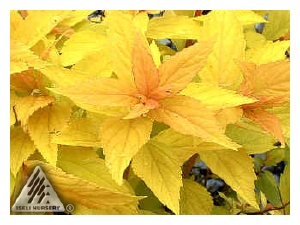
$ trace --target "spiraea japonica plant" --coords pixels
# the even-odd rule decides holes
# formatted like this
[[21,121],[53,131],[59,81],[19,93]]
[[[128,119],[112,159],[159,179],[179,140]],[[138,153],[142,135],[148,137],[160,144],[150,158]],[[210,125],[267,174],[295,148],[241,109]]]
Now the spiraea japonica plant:
[[252,11],[248,10],[194,10],[184,11],[162,10],[86,10],[42,11],[18,10],[10,12],[10,198],[13,205],[36,165],[41,167],[64,205],[72,203],[75,209],[70,214],[177,214],[289,214],[290,204],[290,171],[289,131],[290,105],[290,18],[289,11],[273,10]]

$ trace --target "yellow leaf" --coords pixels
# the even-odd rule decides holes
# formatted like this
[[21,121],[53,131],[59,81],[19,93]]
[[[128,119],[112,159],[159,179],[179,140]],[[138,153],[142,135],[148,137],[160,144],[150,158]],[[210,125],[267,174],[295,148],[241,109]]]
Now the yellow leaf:
[[187,17],[188,16],[175,16],[171,17],[157,17],[153,18],[149,21],[148,26],[146,33],[147,38],[158,39],[170,38],[177,39],[197,39],[202,32],[199,22]]
[[289,202],[290,200],[290,164],[287,164],[285,168],[284,167],[284,171],[280,178],[280,183],[279,187],[281,199],[283,204],[285,204]]
[[61,88],[50,89],[59,94],[69,97],[74,103],[83,108],[88,110],[92,107],[96,107],[109,106],[113,107],[116,106],[132,106],[139,102],[138,97],[134,97],[136,93],[137,95],[137,91],[133,89],[129,89],[125,86],[119,80],[111,78],[96,78],[90,79],[82,83],[74,85]]
[[108,169],[105,165],[105,161],[98,156],[95,151],[91,148],[76,147],[64,146],[60,146],[58,156],[57,166],[66,172],[69,173],[93,183],[100,187],[120,192],[127,194],[135,194],[130,188],[129,183],[124,183],[123,185],[119,186],[112,178],[110,173]]
[[133,158],[131,165],[135,173],[140,177],[141,177],[148,187],[152,190],[155,195],[162,203],[166,205],[176,214],[180,213],[179,203],[180,195],[180,187],[182,186],[181,169],[182,164],[178,161],[176,155],[168,147],[164,145],[160,145],[155,142],[149,142],[141,148],[137,154]]
[[241,119],[243,115],[243,111],[241,107],[231,107],[233,108],[229,108],[221,109],[221,110],[217,112],[216,116],[219,122],[222,126],[224,130],[225,130],[228,124],[234,124]]
[[68,126],[67,126],[59,133],[52,139],[52,142],[57,144],[66,145],[93,147],[101,147],[101,143],[98,137],[99,135],[100,124],[95,122],[94,120],[87,118],[79,118],[70,122]]
[[71,115],[71,111],[70,106],[66,103],[62,102],[54,105],[47,106],[37,111],[29,118],[28,123],[28,128],[29,134],[35,145],[46,161],[48,161],[51,165],[56,166],[57,156],[57,144],[52,143],[52,139],[55,135],[57,131],[58,132],[66,125]]
[[150,46],[151,55],[152,53],[153,60],[157,68],[160,66],[161,62],[160,57],[161,55],[159,49],[154,40],[153,40],[150,45],[149,48]]
[[205,21],[203,27],[203,38],[208,39],[217,36],[217,40],[215,44],[212,52],[209,56],[206,64],[199,74],[202,82],[209,83],[213,84],[213,85],[235,90],[242,80],[242,78],[239,67],[236,65],[235,60],[242,60],[244,59],[246,43],[243,32],[243,28],[241,24],[237,19],[233,11],[225,10],[219,11],[219,10],[210,12],[210,19]]
[[[31,47],[51,31],[52,27],[53,28],[70,13],[70,11],[64,10],[27,10],[28,16],[23,21],[23,19],[17,23],[13,24],[13,27],[11,27],[10,38],[17,40],[26,45],[28,49]],[[17,11],[11,13],[11,17],[17,15],[13,15]]]
[[232,107],[237,106],[244,104],[252,103],[258,101],[255,99],[251,98],[241,95],[237,94],[236,91],[228,90],[223,88],[208,84],[202,83],[190,83],[185,89],[180,92],[181,94],[197,99],[209,109],[216,110]]
[[267,43],[263,46],[260,46],[256,48],[252,48],[247,51],[246,52],[246,61],[255,63],[256,65],[265,64],[271,62],[275,62],[280,60],[284,60],[286,57],[285,53],[287,49],[288,49],[290,45],[290,41],[280,41],[276,42]]
[[11,90],[10,91],[10,126],[14,125],[16,123],[16,119],[17,119],[15,114],[15,110],[14,109],[16,101],[20,98],[15,94],[15,92]]
[[88,55],[74,65],[71,70],[74,71],[84,74],[84,78],[99,77],[110,77],[112,73],[112,69],[110,59],[111,58],[105,48],[103,51],[92,53]]
[[249,25],[259,23],[267,23],[267,22],[263,17],[263,16],[256,14],[254,11],[250,10],[233,10],[234,13],[238,21],[243,25]]
[[132,58],[133,68],[132,70],[134,77],[135,84],[140,94],[147,96],[155,89],[157,88],[159,84],[159,80],[158,71],[154,63],[151,52],[150,51],[149,46],[146,40],[140,33],[137,33],[135,37],[134,42],[135,43],[133,47]]
[[92,209],[79,204],[76,204],[76,207],[72,213],[72,215],[116,215],[134,215],[139,214],[140,211],[136,205],[138,204],[136,203],[134,204],[127,204],[114,206],[108,207],[102,207],[98,209]]
[[253,159],[249,156],[245,150],[239,149],[239,151],[225,150],[207,151],[203,151],[199,154],[201,158],[213,172],[219,176],[248,203],[258,209],[259,209],[258,205],[256,201],[254,189],[255,189],[254,180],[256,180],[256,176],[253,167]]
[[64,44],[64,46],[61,51],[61,62],[63,66],[68,66],[74,64],[89,54],[97,52],[102,51],[108,43],[106,38],[104,35],[97,33],[93,31],[78,31],[71,36],[69,40],[67,40]]
[[136,29],[132,22],[132,16],[128,14],[123,13],[119,11],[110,11],[106,17],[105,21],[106,21],[109,29],[108,32],[109,41],[110,45],[111,59],[113,70],[121,81],[124,81],[128,85],[134,87],[134,79],[132,75],[132,50],[135,33]]
[[263,34],[268,40],[272,40],[273,41],[279,39],[280,37],[285,35],[290,28],[290,10],[270,10],[268,13],[268,19],[269,23],[266,24],[263,30]]
[[33,67],[37,69],[43,68],[50,64],[48,63],[43,61],[39,59],[39,57],[32,52],[34,51],[29,50],[27,46],[26,46],[22,43],[16,40],[12,39],[10,39],[10,74],[17,73],[27,70],[29,67]]
[[210,215],[213,206],[213,202],[212,198],[210,194],[206,189],[206,188],[202,186],[198,183],[189,179],[183,179],[183,187],[181,191],[180,208],[180,214],[187,215]]
[[284,138],[280,122],[278,118],[273,114],[266,111],[262,109],[258,109],[254,110],[246,110],[244,111],[244,115],[250,119],[260,124],[265,131],[266,131],[275,137],[279,141],[281,142],[283,147],[285,146],[285,138]]
[[80,22],[83,20],[87,19],[88,15],[92,13],[94,11],[92,10],[72,10],[67,17],[58,24],[59,25],[63,26],[67,26],[71,27]]
[[123,180],[123,173],[126,168],[129,164],[132,158],[139,150],[149,139],[152,128],[152,120],[145,118],[138,118],[130,120],[110,119],[105,120],[101,127],[100,135],[104,153],[105,155],[105,162],[111,173],[113,178],[118,184],[122,184]]
[[55,100],[56,99],[52,96],[34,96],[30,95],[32,96],[26,96],[18,99],[15,104],[15,110],[17,115],[17,119],[20,121],[23,128],[27,125],[27,122],[29,118],[33,113],[39,109],[44,107],[54,102]]
[[258,49],[262,47],[266,44],[268,43],[265,37],[261,34],[251,30],[245,32],[245,38],[247,42],[247,47],[251,49],[252,48],[256,48]]
[[143,34],[146,32],[149,20],[149,18],[147,12],[141,12],[139,13],[134,17],[132,21],[136,27],[140,29]]
[[246,149],[249,154],[255,154],[264,153],[269,150],[274,148],[274,145],[273,145],[276,141],[276,139],[262,130],[260,129],[256,130],[253,130],[251,126],[247,126],[246,124],[242,122],[238,122],[236,125],[232,124],[228,125],[226,131],[226,135],[239,144],[245,149]]
[[290,61],[282,61],[272,62],[260,65],[259,66],[252,63],[245,63],[240,64],[243,72],[246,79],[248,79],[252,87],[251,91],[253,94],[268,95],[274,95],[275,98],[278,95],[285,95],[289,94],[290,90]]
[[14,194],[14,190],[16,182],[16,181],[15,177],[14,177],[12,172],[10,172],[10,196],[12,197],[13,192]]
[[205,141],[210,142],[214,142],[232,149],[236,149],[240,146],[230,141],[230,139],[223,134],[222,128],[218,121],[214,115],[213,111],[208,109],[198,101],[189,97],[183,96],[174,96],[161,101],[160,102],[162,106],[160,108],[150,111],[148,114],[149,117],[168,125],[176,131],[185,134],[200,137]]
[[26,161],[29,156],[34,153],[35,149],[34,143],[32,141],[28,135],[28,134],[24,133],[21,127],[19,126],[10,129],[10,169],[12,174],[16,177],[16,175],[22,165],[23,162]]
[[209,41],[207,42],[201,42],[196,44],[177,53],[169,59],[159,66],[160,84],[160,88],[165,89],[174,94],[177,93],[187,86],[202,68],[207,60],[207,56],[211,53],[213,42]]
[[114,208],[122,208],[125,215],[128,210],[123,206],[128,205],[132,205],[137,207],[138,201],[143,197],[138,197],[118,192],[108,189],[99,187],[93,182],[88,181],[76,176],[65,173],[61,169],[39,161],[27,161],[25,165],[26,165],[27,169],[27,173],[29,173],[33,170],[35,166],[41,166],[42,170],[46,175],[53,188],[56,192],[63,204],[66,205],[70,203],[74,205],[74,208],[82,206],[92,210],[100,210],[97,212],[104,214],[114,210]]

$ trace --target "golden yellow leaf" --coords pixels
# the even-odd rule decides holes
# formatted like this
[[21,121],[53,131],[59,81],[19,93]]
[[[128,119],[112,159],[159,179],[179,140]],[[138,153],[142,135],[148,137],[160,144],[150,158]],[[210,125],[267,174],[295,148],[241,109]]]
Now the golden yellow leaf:
[[59,94],[69,97],[74,103],[83,108],[88,110],[92,107],[111,106],[111,107],[118,106],[132,106],[139,102],[137,95],[137,91],[133,89],[129,89],[125,86],[119,80],[111,78],[96,78],[92,79],[89,79],[82,83],[70,86],[60,88],[50,89]]
[[10,169],[12,174],[16,177],[16,175],[22,165],[23,162],[26,161],[29,156],[34,153],[35,149],[34,143],[33,142],[30,138],[28,134],[23,132],[22,128],[19,126],[15,127],[10,129]]
[[284,136],[289,138],[290,136],[290,102],[279,107],[275,107],[265,110],[267,111],[275,115],[276,115],[280,122],[282,129],[283,134]]
[[251,98],[241,95],[238,94],[234,91],[221,88],[210,84],[204,83],[190,83],[185,89],[180,92],[181,94],[197,99],[209,109],[216,110],[232,107],[241,105],[246,104],[252,103],[258,101],[255,99]]
[[151,55],[152,53],[153,60],[157,68],[160,66],[161,62],[160,57],[161,55],[159,49],[154,40],[153,40],[150,45],[149,48],[150,46]]
[[131,120],[113,119],[109,119],[105,120],[101,127],[100,135],[104,153],[105,155],[105,162],[111,173],[113,178],[118,184],[122,184],[123,180],[123,173],[126,168],[129,164],[132,158],[139,150],[149,139],[152,128],[152,121],[147,118],[137,118]]
[[149,20],[149,18],[147,12],[141,12],[139,13],[134,17],[132,21],[135,26],[136,27],[140,29],[143,34],[146,32]]
[[202,186],[198,183],[189,179],[183,179],[183,187],[181,191],[180,206],[180,214],[187,215],[210,215],[212,210],[213,204],[213,200],[210,194],[206,189],[206,188]]
[[229,137],[226,137],[222,130],[223,130],[217,119],[214,115],[213,111],[209,110],[200,102],[196,100],[186,96],[174,96],[161,101],[160,102],[162,106],[159,109],[151,110],[148,114],[149,117],[168,125],[176,131],[185,134],[200,137],[205,141],[210,142],[214,142],[229,148],[237,150],[236,149],[240,146],[230,141]]
[[132,75],[132,50],[135,33],[136,29],[132,22],[132,16],[128,14],[123,13],[119,11],[110,11],[107,14],[105,21],[106,21],[109,29],[108,32],[110,47],[111,55],[111,59],[113,70],[121,81],[123,81],[130,86],[134,87],[134,79]]
[[233,108],[229,108],[221,109],[221,110],[217,112],[216,116],[219,122],[225,130],[228,124],[234,124],[241,119],[243,115],[243,111],[241,107],[231,107]]
[[254,189],[255,189],[254,180],[256,180],[256,177],[253,166],[253,159],[249,156],[245,150],[241,149],[238,151],[227,150],[223,149],[224,150],[208,151],[201,151],[200,157],[207,165],[212,171],[220,177],[248,203],[258,209],[259,209],[258,205],[256,201]]
[[99,187],[100,187],[120,192],[127,194],[134,194],[133,190],[131,190],[130,185],[124,182],[121,186],[119,185],[113,180],[109,171],[105,164],[104,160],[100,158],[92,148],[77,147],[69,146],[60,146],[59,148],[57,166],[66,172],[74,175],[81,178],[94,183]]
[[93,182],[88,181],[76,176],[65,173],[60,168],[54,167],[49,164],[43,163],[39,161],[28,161],[25,163],[26,169],[28,174],[33,170],[35,166],[41,166],[42,170],[46,174],[47,178],[58,195],[63,204],[66,205],[70,203],[73,204],[75,209],[77,205],[85,207],[92,210],[100,210],[97,212],[104,214],[110,211],[120,207],[124,210],[123,213],[125,214],[130,210],[126,210],[125,205],[132,205],[136,207],[139,199],[144,197],[138,197],[128,194],[122,193],[108,189],[99,187]]
[[65,145],[93,147],[101,147],[101,143],[99,139],[99,134],[100,124],[95,122],[94,120],[87,118],[79,118],[74,120],[73,120],[59,133],[54,137],[53,136],[52,142],[58,144]]
[[204,22],[203,27],[203,39],[210,39],[217,36],[217,40],[215,44],[212,52],[209,56],[205,66],[200,72],[199,75],[202,82],[209,83],[213,84],[213,85],[235,90],[241,82],[242,78],[239,67],[236,65],[235,60],[242,60],[244,59],[246,43],[243,32],[243,28],[241,24],[237,19],[235,15],[234,11],[224,10],[213,10],[210,14],[210,18]]
[[141,148],[137,154],[133,158],[131,165],[135,173],[140,177],[141,177],[148,187],[152,190],[155,195],[162,203],[166,205],[176,214],[180,214],[179,198],[180,200],[180,187],[182,186],[181,169],[182,164],[178,161],[176,155],[166,146],[157,144],[157,142],[149,142]]
[[[17,23],[11,24],[11,30],[10,35],[11,39],[17,40],[25,45],[28,49],[31,47],[41,39],[47,34],[61,21],[69,15],[70,11],[66,10],[27,10],[28,16],[23,21],[23,19]],[[11,17],[16,17],[17,11],[11,12]]]
[[10,74],[17,73],[27,70],[29,67],[33,67],[37,69],[43,68],[50,64],[39,59],[39,57],[32,52],[29,48],[22,43],[17,40],[11,39],[10,40]]
[[66,125],[70,118],[71,112],[70,106],[66,102],[61,102],[54,105],[47,106],[37,111],[29,118],[28,123],[28,128],[29,134],[35,145],[46,161],[50,163],[51,165],[56,166],[57,156],[57,144],[52,143],[52,139],[56,134],[58,132]]
[[65,19],[61,21],[58,25],[71,27],[80,22],[83,20],[87,19],[88,15],[92,13],[94,11],[92,10],[72,10]]
[[29,95],[31,96],[26,96],[18,99],[15,104],[15,110],[17,115],[17,119],[20,121],[23,128],[27,125],[27,122],[29,118],[33,113],[39,109],[44,107],[54,102],[55,100],[56,99],[52,96],[37,96]]
[[284,138],[280,122],[278,118],[273,114],[262,109],[258,109],[254,110],[244,110],[244,115],[250,119],[260,124],[264,130],[271,134],[281,142],[283,147],[285,146],[285,138]]
[[135,84],[140,94],[147,96],[155,89],[157,88],[159,84],[159,80],[158,71],[154,63],[151,52],[149,48],[149,46],[146,40],[140,33],[136,33],[132,54],[132,60],[133,68],[132,70],[134,77]]
[[256,65],[265,64],[271,62],[275,62],[280,60],[284,60],[286,57],[285,53],[287,49],[288,49],[290,45],[290,41],[286,41],[279,41],[275,42],[267,43],[263,46],[260,46],[256,48],[252,48],[247,51],[246,52],[246,61],[255,63]]
[[15,93],[14,91],[10,90],[10,126],[14,125],[16,122],[16,118],[17,120],[15,113],[14,107],[16,102],[19,98]]
[[75,33],[64,43],[64,46],[61,51],[61,62],[63,66],[68,66],[74,64],[89,54],[96,52],[103,51],[107,45],[107,39],[104,35],[97,33],[93,31],[79,31]]
[[160,88],[165,89],[173,94],[176,94],[188,85],[205,64],[207,57],[211,52],[213,43],[213,41],[206,42],[200,42],[192,46],[181,51],[176,54],[159,66]]
[[285,35],[290,28],[290,10],[269,10],[268,13],[268,21],[270,22],[266,24],[263,30],[263,34],[268,40],[272,40],[273,41],[279,39],[280,37]]
[[187,17],[188,16],[175,16],[171,17],[157,17],[153,18],[149,21],[148,26],[146,33],[147,38],[158,39],[170,38],[177,39],[197,39],[202,32],[199,22]]
[[10,88],[22,95],[30,95],[34,89],[38,89],[38,87],[35,76],[35,71],[31,69],[29,70],[27,70],[20,73],[11,74],[10,79]]

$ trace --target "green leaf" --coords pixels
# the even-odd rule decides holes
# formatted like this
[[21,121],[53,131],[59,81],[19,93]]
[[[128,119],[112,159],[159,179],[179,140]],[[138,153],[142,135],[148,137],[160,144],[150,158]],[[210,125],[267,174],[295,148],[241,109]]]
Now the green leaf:
[[256,182],[256,186],[259,190],[263,192],[270,203],[276,207],[281,207],[282,205],[279,189],[278,185],[272,173],[268,171],[264,171],[264,172],[260,174],[257,181]]
[[[280,178],[280,185],[279,187],[281,199],[284,205],[290,202],[290,166],[288,163],[285,168],[283,173]],[[289,205],[286,209],[285,214],[289,214]]]
[[263,131],[251,130],[251,128],[247,129],[247,127],[240,126],[238,122],[238,124],[231,124],[227,125],[226,131],[225,134],[235,142],[239,144],[245,149],[246,149],[249,154],[254,154],[263,153],[269,150],[274,148],[274,144],[277,140],[270,135]]
[[183,179],[183,187],[181,191],[180,208],[181,206],[180,214],[189,215],[203,215],[203,214],[207,215],[211,214],[212,209],[213,205],[213,201],[210,193],[206,190],[207,189],[196,182],[195,182],[189,179]]
[[266,155],[265,165],[276,166],[277,164],[278,163],[285,160],[285,148],[275,148],[277,149],[273,149],[267,152]]

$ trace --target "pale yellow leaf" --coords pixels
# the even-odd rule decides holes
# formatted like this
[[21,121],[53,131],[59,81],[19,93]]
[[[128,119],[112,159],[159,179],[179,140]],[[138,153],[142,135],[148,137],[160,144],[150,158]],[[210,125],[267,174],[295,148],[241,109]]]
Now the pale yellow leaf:
[[229,90],[209,84],[203,83],[190,83],[185,89],[180,92],[181,94],[197,99],[209,109],[216,110],[232,107],[241,105],[246,104],[252,103],[258,101],[255,99],[251,98],[241,95],[237,94],[236,91]]
[[241,107],[231,107],[233,108],[229,108],[221,109],[221,110],[217,112],[216,116],[219,122],[225,130],[228,124],[234,124],[241,119],[243,115],[243,111]]
[[52,139],[53,143],[65,145],[93,147],[100,147],[101,143],[98,137],[99,137],[99,133],[100,125],[99,123],[95,123],[95,121],[88,118],[79,118],[77,119],[72,121]]
[[69,105],[65,102],[61,102],[56,104],[42,108],[37,111],[29,118],[28,123],[28,128],[29,134],[35,145],[46,161],[48,161],[51,165],[56,166],[57,156],[57,144],[52,143],[52,139],[56,134],[58,132],[65,126],[70,118],[71,113],[71,109]]
[[100,135],[104,153],[105,155],[105,162],[111,173],[113,178],[118,184],[122,184],[123,180],[123,173],[126,168],[129,164],[132,158],[139,150],[149,139],[152,128],[152,121],[147,118],[137,118],[132,120],[110,119],[105,120],[101,127]]
[[258,205],[256,201],[254,189],[255,189],[254,180],[256,180],[256,177],[253,166],[253,159],[249,156],[245,150],[241,149],[238,151],[227,150],[223,149],[218,151],[203,151],[199,154],[201,158],[213,172],[219,176],[234,190],[247,202],[251,205],[259,209]]
[[250,31],[246,31],[244,35],[247,42],[247,47],[251,49],[252,48],[256,48],[258,49],[262,47],[266,44],[268,43],[266,39],[263,35],[252,30],[248,30]]
[[172,17],[157,17],[153,18],[149,21],[148,26],[146,33],[146,36],[153,39],[162,39],[166,38],[181,39],[197,39],[201,33],[202,31],[199,22],[187,17],[188,16],[174,16]]
[[206,64],[199,74],[202,82],[209,83],[213,84],[213,85],[235,90],[242,81],[242,76],[239,67],[236,65],[235,60],[242,60],[244,59],[246,43],[243,32],[243,28],[241,24],[237,19],[233,11],[227,10],[213,10],[210,14],[210,18],[204,22],[203,29],[203,39],[210,39],[217,36],[217,40],[215,44],[212,52],[209,56]]
[[243,25],[247,25],[259,23],[267,23],[267,22],[263,17],[263,16],[256,14],[254,11],[250,10],[233,10],[234,13],[238,21]]
[[150,142],[143,146],[139,151],[133,158],[131,165],[135,173],[140,177],[141,177],[148,187],[152,190],[155,195],[162,203],[166,205],[176,214],[180,214],[179,198],[180,200],[180,187],[182,186],[181,169],[182,164],[178,161],[176,155],[168,148],[163,146],[165,145],[160,145],[155,142]]
[[206,188],[202,186],[198,183],[189,179],[183,179],[183,187],[181,191],[180,208],[180,214],[187,215],[210,215],[213,206],[213,202],[212,198],[210,194],[206,189]]
[[97,52],[102,51],[108,43],[106,38],[104,35],[97,33],[93,31],[81,31],[73,34],[64,44],[64,46],[61,51],[61,62],[63,66],[68,66],[74,64],[89,54]]
[[32,96],[26,96],[18,99],[15,104],[15,110],[17,115],[17,119],[20,121],[22,126],[25,127],[29,118],[33,113],[39,109],[44,107],[54,102],[55,100],[56,99],[52,96],[36,96],[30,95]]
[[124,184],[120,186],[113,180],[109,171],[105,164],[105,161],[99,157],[97,153],[92,148],[88,148],[68,146],[60,146],[58,156],[57,166],[66,172],[70,174],[74,174],[76,176],[86,180],[94,183],[98,186],[104,188],[127,194],[132,194],[134,193],[131,189],[128,183],[124,182]]
[[141,12],[139,13],[134,17],[132,21],[135,26],[141,30],[143,34],[144,34],[147,30],[149,19],[147,12]]
[[17,176],[16,175],[22,165],[23,162],[26,161],[29,156],[34,153],[35,149],[34,143],[33,142],[30,138],[28,134],[23,132],[22,128],[19,126],[15,127],[10,129],[10,169],[13,176]]
[[286,41],[279,41],[275,42],[267,43],[263,46],[260,46],[256,48],[252,48],[247,51],[246,52],[246,61],[255,63],[256,65],[265,64],[271,62],[275,62],[280,60],[284,60],[286,57],[285,53],[287,49],[288,49],[290,45],[290,41]]
[[65,173],[60,169],[39,161],[27,161],[25,165],[26,165],[27,169],[27,173],[32,172],[35,166],[41,166],[42,169],[50,183],[64,205],[66,205],[70,203],[73,204],[75,209],[78,204],[79,208],[81,205],[91,210],[99,210],[98,213],[101,214],[105,214],[113,210],[120,207],[124,210],[123,212],[125,215],[128,211],[124,206],[128,205],[132,205],[137,207],[138,201],[143,197],[138,197],[128,194],[118,192],[108,189],[99,187],[93,182],[85,180],[73,175]]
[[83,20],[87,19],[88,15],[92,13],[94,11],[92,10],[72,10],[67,17],[58,24],[58,25],[62,25],[71,27],[80,22]]

